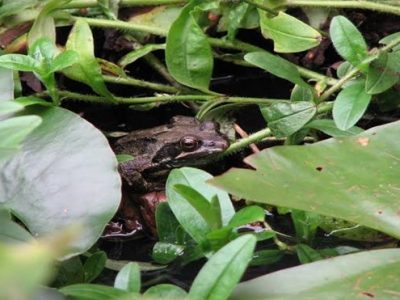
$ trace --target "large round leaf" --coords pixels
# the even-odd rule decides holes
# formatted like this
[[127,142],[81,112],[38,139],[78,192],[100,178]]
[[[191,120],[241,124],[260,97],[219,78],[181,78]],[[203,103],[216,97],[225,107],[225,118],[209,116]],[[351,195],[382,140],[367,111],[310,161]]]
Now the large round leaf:
[[83,225],[83,230],[79,239],[72,245],[71,254],[85,251],[97,240],[105,225],[116,211],[120,198],[120,179],[117,169],[117,161],[104,136],[89,123],[70,111],[55,107],[35,107],[24,110],[24,114],[35,114],[42,118],[42,124],[32,132],[24,142],[21,151],[3,166],[0,170],[0,207],[4,206],[9,209],[24,222],[33,235],[37,237],[56,232],[76,223]]
[[398,140],[400,133],[400,122],[395,122],[387,125],[376,127],[355,136],[338,139],[331,139],[311,145],[303,146],[285,146],[271,148],[246,158],[246,162],[257,170],[234,169],[212,180],[212,183],[237,196],[260,203],[264,203],[303,210],[344,219],[382,231],[400,239],[400,223],[399,208],[400,186],[400,170],[399,166],[400,144]]
[[370,251],[338,257],[283,270],[239,284],[230,300],[242,299],[263,300],[289,300],[293,299],[300,300],[322,299],[326,300],[347,299],[399,299],[400,291],[400,249],[386,249],[384,250]]

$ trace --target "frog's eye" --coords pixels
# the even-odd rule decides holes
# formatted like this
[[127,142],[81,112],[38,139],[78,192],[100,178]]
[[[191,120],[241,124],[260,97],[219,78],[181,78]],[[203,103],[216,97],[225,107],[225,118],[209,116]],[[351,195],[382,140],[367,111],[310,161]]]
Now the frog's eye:
[[180,141],[180,145],[183,151],[188,152],[189,152],[193,151],[197,149],[199,145],[199,141],[195,137],[191,136],[185,136],[187,137],[183,137]]

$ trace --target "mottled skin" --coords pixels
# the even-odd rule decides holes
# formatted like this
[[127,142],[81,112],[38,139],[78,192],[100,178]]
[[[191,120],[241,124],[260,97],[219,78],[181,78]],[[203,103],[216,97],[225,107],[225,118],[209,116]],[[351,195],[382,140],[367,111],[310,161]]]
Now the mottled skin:
[[224,151],[229,145],[227,140],[218,130],[218,126],[212,122],[200,122],[193,117],[177,116],[172,118],[169,124],[164,125],[149,129],[134,131],[124,137],[119,139],[114,145],[114,149],[117,154],[128,154],[134,157],[134,159],[120,164],[119,170],[121,175],[124,180],[134,191],[143,192],[158,190],[164,188],[159,179],[165,177],[172,168],[184,166],[194,166],[203,165],[214,156]]

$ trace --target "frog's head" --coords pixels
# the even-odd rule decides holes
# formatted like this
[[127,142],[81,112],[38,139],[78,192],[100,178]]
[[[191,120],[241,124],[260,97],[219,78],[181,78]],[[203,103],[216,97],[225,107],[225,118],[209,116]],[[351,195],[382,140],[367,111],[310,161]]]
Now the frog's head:
[[217,123],[207,121],[205,122],[201,122],[191,117],[175,116],[167,127],[171,130],[170,131],[163,147],[161,150],[153,160],[159,164],[170,168],[184,166],[184,165],[193,166],[204,164],[228,148],[229,143],[226,137],[219,132],[219,127]]

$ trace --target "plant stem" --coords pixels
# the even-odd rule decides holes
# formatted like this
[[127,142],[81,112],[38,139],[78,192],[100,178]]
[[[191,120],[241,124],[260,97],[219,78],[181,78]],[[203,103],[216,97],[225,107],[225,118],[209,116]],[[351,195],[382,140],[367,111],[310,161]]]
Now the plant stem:
[[[184,4],[188,2],[185,0],[121,0],[119,5],[122,7],[144,6],[163,5],[171,5]],[[67,4],[62,6],[61,8],[64,9],[70,9],[83,8],[94,7],[98,6],[98,1],[96,0],[73,0]]]
[[251,144],[259,141],[266,137],[271,136],[272,134],[271,130],[269,128],[265,128],[252,134],[247,137],[240,139],[230,145],[228,149],[223,153],[223,156],[231,154],[236,152],[246,147]]
[[[95,27],[104,28],[112,28],[122,30],[128,30],[143,32],[163,36],[167,36],[167,31],[159,28],[155,27],[120,21],[109,20],[78,17],[72,17],[73,20],[83,19],[90,25]],[[208,38],[208,40],[212,46],[217,47],[242,51],[249,52],[262,51],[266,51],[259,47],[238,40],[230,41],[222,39],[214,38]],[[337,80],[318,73],[304,68],[299,66],[296,66],[300,74],[304,77],[310,79],[321,80],[325,81],[329,85],[336,84]]]
[[120,84],[125,85],[129,85],[153,90],[168,93],[178,93],[180,90],[172,86],[157,83],[149,82],[137,79],[130,77],[118,77],[106,75],[103,75],[104,81],[110,83]]
[[336,1],[330,0],[329,1],[323,0],[287,0],[279,7],[326,7],[343,8],[362,9],[366,9],[386,13],[400,15],[400,7],[394,6],[389,4],[373,2],[364,0],[347,0],[343,1],[337,0]]
[[[195,101],[223,101],[227,103],[259,104],[267,105],[280,102],[281,103],[288,103],[290,100],[280,99],[268,99],[262,98],[240,97],[219,96],[209,95],[199,95],[196,94],[192,95],[166,95],[147,97],[139,97],[131,98],[121,97],[115,96],[116,104],[125,104],[127,105],[144,104],[165,102],[167,103],[172,102]],[[94,103],[105,104],[112,104],[103,97],[94,95],[87,95],[73,92],[65,91],[60,91],[59,95],[64,99],[69,99],[74,100]],[[41,93],[35,95],[39,97],[47,96],[49,94],[47,92]]]

